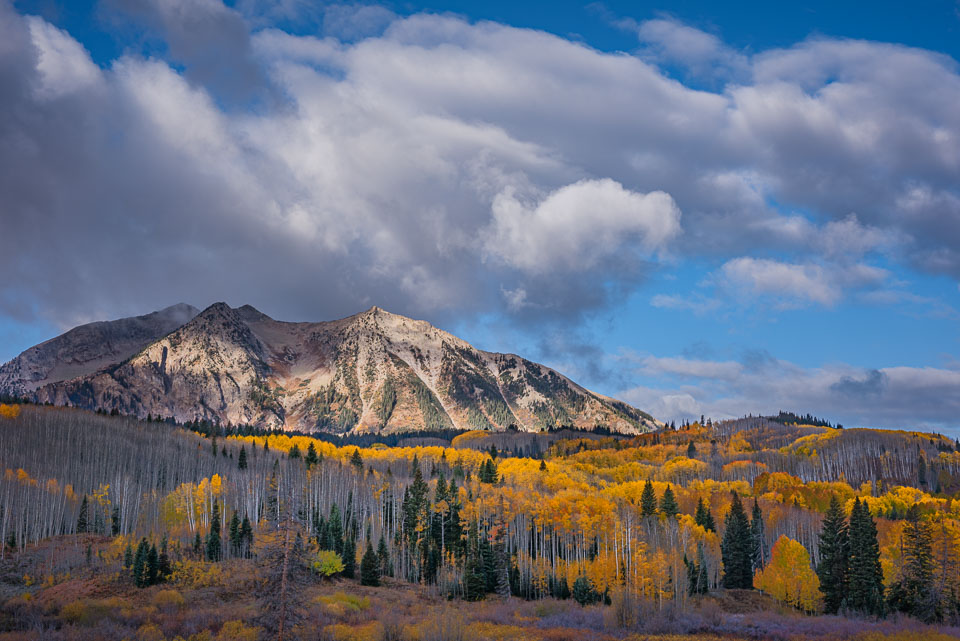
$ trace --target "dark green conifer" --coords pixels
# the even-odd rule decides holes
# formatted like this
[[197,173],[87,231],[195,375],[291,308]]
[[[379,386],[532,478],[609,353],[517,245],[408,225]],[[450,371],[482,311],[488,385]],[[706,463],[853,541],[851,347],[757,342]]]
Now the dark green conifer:
[[847,606],[852,610],[870,615],[882,615],[884,608],[883,597],[884,593],[883,578],[876,526],[865,502],[861,502],[858,496],[855,500],[851,514],[848,530],[849,551],[848,592]]
[[212,508],[210,530],[207,538],[205,551],[207,561],[215,562],[220,561],[222,557],[222,546],[219,502],[215,500]]
[[350,462],[358,471],[362,471],[364,463],[363,459],[360,453],[359,448],[355,448],[351,458]]
[[764,568],[768,557],[767,550],[764,523],[761,509],[755,496],[752,512],[751,525],[751,560],[753,571]]
[[89,527],[88,516],[89,505],[88,498],[85,494],[81,502],[77,521],[76,530],[77,534],[88,532]]
[[942,615],[933,588],[934,559],[932,549],[932,537],[929,525],[922,517],[917,504],[909,508],[903,535],[903,562],[898,575],[890,589],[889,602],[892,609],[909,614],[925,622],[930,622],[940,619]]
[[659,508],[661,514],[668,518],[675,518],[679,510],[679,508],[672,488],[668,485],[661,498]]
[[246,446],[242,446],[240,452],[238,456],[238,469],[243,470],[247,469],[248,467],[247,455],[245,447]]
[[849,549],[848,530],[843,509],[836,495],[832,495],[828,510],[825,515],[819,539],[820,562],[816,569],[820,582],[820,590],[824,596],[824,609],[827,614],[837,614],[847,597],[849,565]]
[[641,498],[641,516],[652,516],[656,514],[657,510],[657,500],[651,480],[647,480],[642,491]]
[[360,584],[366,586],[379,586],[380,582],[380,569],[377,554],[375,553],[369,540],[368,540],[365,552],[361,560],[360,569]]
[[724,572],[722,582],[724,587],[730,589],[752,589],[753,585],[752,554],[752,545],[753,539],[750,526],[740,498],[736,492],[732,492],[732,505],[725,521],[725,530],[721,545],[723,568]]
[[308,469],[309,469],[319,461],[316,449],[313,443],[311,442],[308,447],[306,456],[304,460],[306,464]]
[[715,521],[708,507],[704,503],[702,498],[699,498],[695,514],[695,522],[706,530],[709,531],[716,531]]

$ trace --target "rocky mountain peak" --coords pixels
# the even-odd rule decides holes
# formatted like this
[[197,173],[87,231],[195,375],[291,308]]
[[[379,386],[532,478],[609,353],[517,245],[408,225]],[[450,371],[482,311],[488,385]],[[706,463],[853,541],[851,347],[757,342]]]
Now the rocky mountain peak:
[[[180,420],[200,419],[311,431],[407,431],[457,428],[501,431],[512,425],[529,431],[561,426],[591,428],[598,426],[631,434],[658,426],[649,415],[618,401],[588,391],[553,370],[511,354],[487,353],[427,322],[391,313],[377,306],[341,320],[313,323],[291,323],[274,320],[248,304],[235,309],[220,301],[199,312],[190,306],[175,306],[142,318],[166,319],[153,333],[118,350],[105,350],[95,362],[84,362],[56,377],[35,374],[12,361],[1,370],[0,391],[27,392],[34,400],[142,415],[173,416]],[[49,369],[64,366],[59,352],[48,354]],[[175,319],[187,319],[181,325],[170,328]],[[107,325],[119,332],[121,325]]]

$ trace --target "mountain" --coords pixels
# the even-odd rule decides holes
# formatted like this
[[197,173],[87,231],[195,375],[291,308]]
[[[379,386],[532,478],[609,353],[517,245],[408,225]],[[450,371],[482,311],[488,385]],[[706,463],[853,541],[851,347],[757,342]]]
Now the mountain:
[[48,385],[87,375],[104,367],[126,360],[152,343],[187,323],[199,313],[198,309],[181,303],[150,314],[112,321],[102,321],[79,326],[57,337],[30,348],[0,368],[0,393],[18,396],[26,396]]
[[[189,306],[178,306],[183,322],[175,326],[156,324],[150,337],[138,321],[155,315],[82,327],[31,349],[4,366],[0,392],[25,394],[36,401],[137,415],[172,416],[182,421],[200,419],[303,431],[346,432],[394,432],[444,428],[502,430],[512,425],[530,431],[561,424],[591,429],[598,425],[623,433],[645,432],[660,425],[652,417],[624,403],[588,391],[553,370],[511,354],[486,353],[424,321],[414,320],[376,308],[341,320],[313,323],[278,322],[250,306],[235,308],[218,302],[197,315]],[[96,348],[97,332],[112,346]],[[170,307],[155,314],[172,320]],[[43,366],[23,366],[40,361]]]

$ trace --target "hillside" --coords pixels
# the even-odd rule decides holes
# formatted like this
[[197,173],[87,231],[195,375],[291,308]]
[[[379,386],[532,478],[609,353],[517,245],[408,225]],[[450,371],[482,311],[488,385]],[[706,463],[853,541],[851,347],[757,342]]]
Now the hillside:
[[[660,425],[652,417],[624,403],[590,392],[553,370],[515,355],[485,352],[429,324],[373,308],[360,314],[332,322],[296,323],[276,321],[247,305],[236,309],[218,302],[180,325],[158,324],[150,336],[142,331],[125,334],[130,320],[97,326],[112,337],[99,352],[92,352],[92,329],[79,328],[28,351],[4,367],[0,393],[26,396],[34,401],[111,411],[142,417],[158,416],[314,432],[391,432],[448,429],[504,430],[512,425],[527,432],[565,425],[587,430],[599,426],[621,433],[641,433]],[[41,360],[42,368],[23,365]]]
[[[71,641],[86,639],[291,639],[615,641],[657,638],[664,641],[771,640],[945,641],[960,635],[960,577],[957,572],[960,543],[960,444],[935,434],[790,426],[755,418],[624,437],[558,438],[557,434],[470,432],[428,447],[342,446],[308,436],[248,435],[222,428],[204,437],[179,426],[67,409],[25,405],[0,409],[0,639]],[[828,554],[823,535],[832,509],[853,523],[859,506],[865,510],[879,577],[849,575],[850,588],[874,579],[890,615],[879,619],[852,603],[835,615],[814,571]],[[738,504],[749,513],[749,532],[740,532],[759,556],[739,558],[754,568],[753,584],[727,585],[743,540],[730,536]],[[917,586],[919,599],[911,603],[899,597],[902,585]],[[910,558],[925,549],[924,583]],[[289,635],[278,634],[278,617],[286,612]],[[878,460],[867,466],[853,451],[859,448]]]

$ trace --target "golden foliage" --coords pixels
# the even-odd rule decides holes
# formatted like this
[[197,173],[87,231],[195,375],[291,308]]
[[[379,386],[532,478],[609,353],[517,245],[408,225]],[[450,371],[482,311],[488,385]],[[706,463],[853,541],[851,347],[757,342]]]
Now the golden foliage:
[[797,541],[781,535],[772,548],[770,561],[767,566],[757,572],[755,582],[758,588],[768,593],[780,602],[788,604],[807,612],[812,612],[817,609],[820,597],[819,588],[819,579],[811,566],[809,553],[804,546]]

